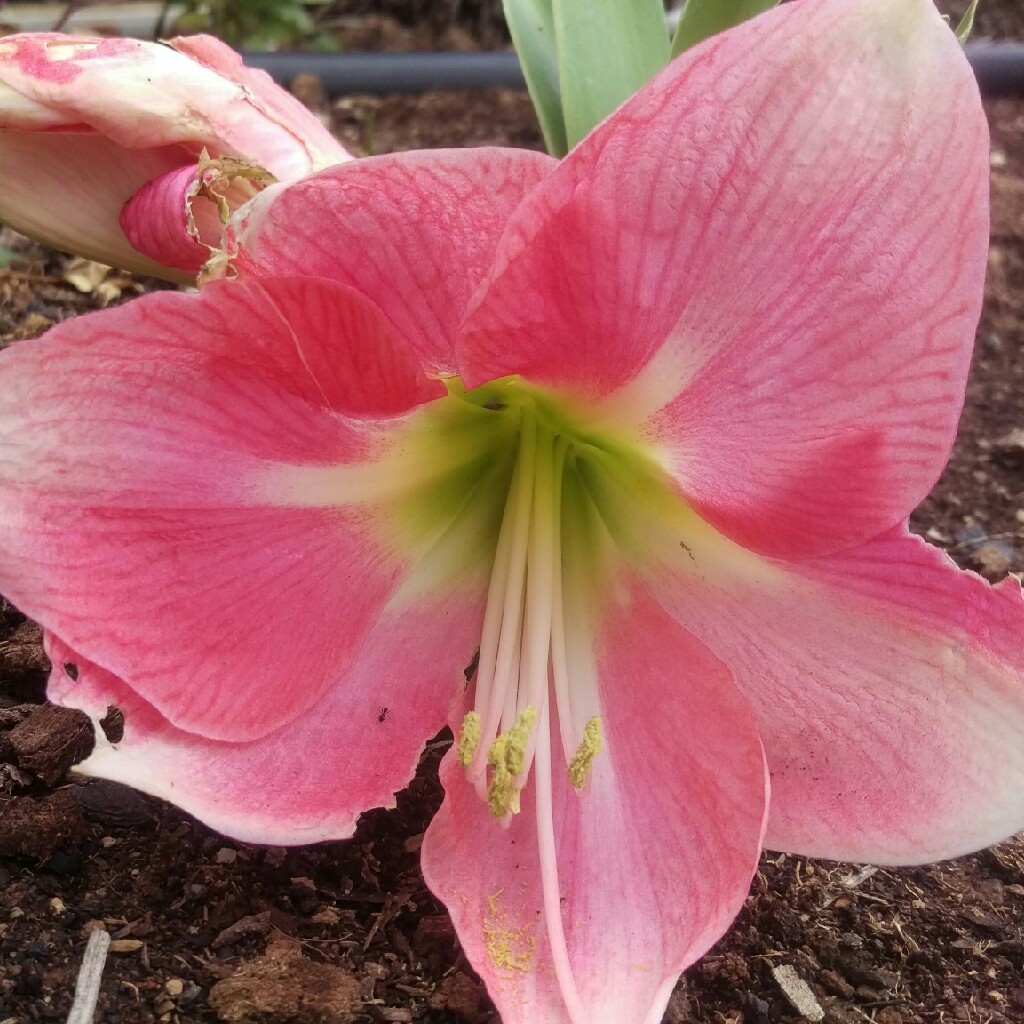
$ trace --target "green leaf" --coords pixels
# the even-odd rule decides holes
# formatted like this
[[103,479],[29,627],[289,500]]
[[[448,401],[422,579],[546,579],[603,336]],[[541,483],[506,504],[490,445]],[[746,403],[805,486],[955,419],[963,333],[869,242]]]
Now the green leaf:
[[695,45],[723,31],[736,26],[776,6],[780,0],[687,0],[672,43],[671,54],[673,58]]
[[961,44],[965,46],[973,31],[974,25],[974,20],[979,0],[972,0],[962,19],[955,30],[955,35]]
[[669,42],[661,0],[552,0],[559,79],[568,145],[574,146],[608,115],[641,88],[669,62]]
[[0,268],[7,268],[13,261],[24,258],[22,255],[6,247],[0,246]]
[[556,157],[564,156],[568,149],[559,82],[559,74],[552,6],[552,0],[503,0],[506,20],[522,67],[530,95],[541,125],[548,151]]

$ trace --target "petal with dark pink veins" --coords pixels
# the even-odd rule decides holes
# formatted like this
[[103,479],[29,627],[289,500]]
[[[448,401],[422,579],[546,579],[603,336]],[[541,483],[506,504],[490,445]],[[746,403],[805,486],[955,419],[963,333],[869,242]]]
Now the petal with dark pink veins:
[[692,505],[736,542],[765,553],[803,557],[863,541],[903,520],[930,489],[948,457],[966,381],[988,252],[988,133],[973,75],[952,32],[928,0],[832,0],[791,3],[690,50],[594,131],[515,212],[499,248],[494,271],[456,351],[467,388],[510,374],[569,393],[635,424]]

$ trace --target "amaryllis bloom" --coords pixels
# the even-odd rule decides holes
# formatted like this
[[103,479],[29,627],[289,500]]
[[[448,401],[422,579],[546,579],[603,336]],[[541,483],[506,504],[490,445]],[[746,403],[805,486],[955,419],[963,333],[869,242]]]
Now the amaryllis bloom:
[[212,36],[173,38],[168,44],[35,33],[0,38],[0,221],[47,244],[106,263],[177,280],[191,280],[220,241],[222,218],[272,180],[290,181],[351,158],[314,115],[263,72],[246,68],[237,54]]
[[558,164],[541,155],[491,149],[394,155],[354,162],[258,195],[234,233],[236,276],[193,295],[160,294],[62,325],[0,355],[0,590],[44,626],[54,664],[50,695],[101,720],[113,705],[125,714],[124,736],[102,734],[84,769],[170,799],[222,831],[250,842],[297,843],[349,836],[363,810],[388,803],[412,775],[425,741],[447,721],[457,736],[441,770],[447,799],[422,842],[425,880],[449,908],[465,950],[509,1024],[657,1024],[678,974],[716,941],[742,905],[761,848],[886,864],[931,861],[984,846],[1024,826],[1024,603],[1016,580],[992,588],[907,532],[906,517],[935,481],[950,451],[979,313],[987,242],[987,133],[973,79],[953,35],[927,0],[797,1],[687,53]]

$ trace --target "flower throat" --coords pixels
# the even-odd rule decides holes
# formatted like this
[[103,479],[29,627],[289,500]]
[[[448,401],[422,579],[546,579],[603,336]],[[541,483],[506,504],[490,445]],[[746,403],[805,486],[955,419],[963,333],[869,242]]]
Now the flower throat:
[[562,576],[563,497],[567,458],[574,459],[576,442],[550,421],[543,408],[526,393],[515,390],[516,407],[509,408],[497,397],[484,406],[497,412],[519,416],[518,450],[498,535],[483,624],[473,709],[464,718],[458,745],[458,758],[495,819],[504,822],[520,811],[520,795],[536,758],[540,772],[550,772],[550,702],[552,698],[569,780],[576,789],[583,789],[602,744],[600,718],[579,722],[567,659]]

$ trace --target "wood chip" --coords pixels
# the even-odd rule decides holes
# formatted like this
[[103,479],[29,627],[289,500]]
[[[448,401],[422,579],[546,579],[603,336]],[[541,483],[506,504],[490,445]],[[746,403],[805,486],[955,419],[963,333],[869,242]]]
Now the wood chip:
[[111,944],[108,932],[97,930],[91,933],[84,952],[83,959],[76,983],[73,1004],[67,1020],[67,1024],[92,1024],[100,990],[100,986],[108,950]]
[[789,965],[782,965],[772,968],[772,975],[787,999],[797,1012],[806,1020],[813,1022],[821,1022],[824,1017],[824,1011],[806,982],[800,978],[795,969]]
[[34,774],[51,787],[62,781],[68,769],[89,754],[93,747],[93,730],[89,717],[79,710],[51,705],[40,705],[35,712],[12,729],[7,738],[17,758],[18,767]]
[[844,888],[852,890],[857,888],[867,880],[876,874],[879,869],[875,866],[867,866],[857,872],[843,878],[840,883]]

